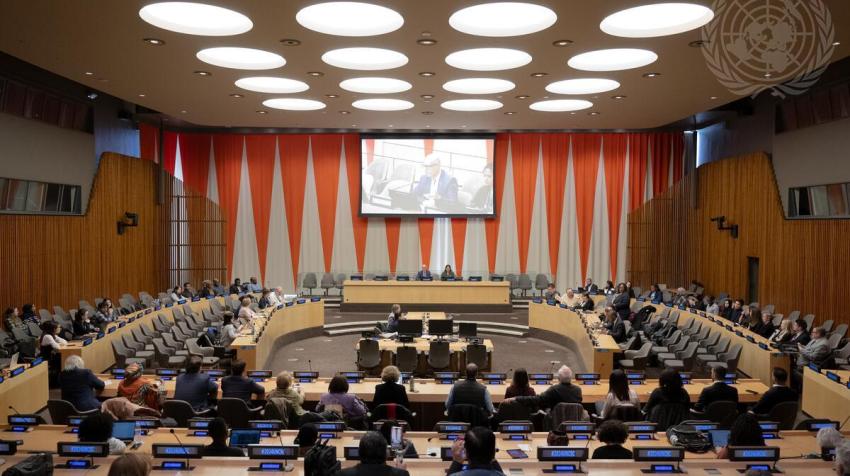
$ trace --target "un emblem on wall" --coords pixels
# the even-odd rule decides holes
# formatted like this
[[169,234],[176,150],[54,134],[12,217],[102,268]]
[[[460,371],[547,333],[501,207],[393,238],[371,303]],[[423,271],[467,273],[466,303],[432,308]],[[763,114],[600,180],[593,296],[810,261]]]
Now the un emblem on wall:
[[808,90],[819,78],[828,65],[835,48],[833,44],[835,33],[830,12],[822,0],[715,0],[713,7],[715,14],[715,19],[702,29],[703,51],[708,68],[726,88],[738,95],[756,95],[766,89],[776,96],[796,95]]

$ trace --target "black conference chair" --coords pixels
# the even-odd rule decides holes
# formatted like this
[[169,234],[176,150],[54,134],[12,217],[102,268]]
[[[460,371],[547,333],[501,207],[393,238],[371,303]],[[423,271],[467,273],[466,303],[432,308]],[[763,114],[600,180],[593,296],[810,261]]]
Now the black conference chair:
[[367,370],[372,370],[378,368],[381,363],[380,351],[378,341],[371,339],[363,339],[359,341],[358,350],[358,358],[357,363],[358,367]]
[[69,401],[58,399],[48,399],[47,404],[48,412],[50,416],[52,424],[57,425],[67,425],[69,417],[76,416],[87,416],[99,413],[101,409],[97,408],[87,411],[80,411]]
[[401,372],[414,372],[418,365],[418,353],[415,347],[404,346],[397,348],[396,355],[396,365]]
[[432,341],[429,346],[429,352],[427,360],[429,365],[432,370],[440,370],[448,368],[450,365],[451,358],[449,342],[443,341]]

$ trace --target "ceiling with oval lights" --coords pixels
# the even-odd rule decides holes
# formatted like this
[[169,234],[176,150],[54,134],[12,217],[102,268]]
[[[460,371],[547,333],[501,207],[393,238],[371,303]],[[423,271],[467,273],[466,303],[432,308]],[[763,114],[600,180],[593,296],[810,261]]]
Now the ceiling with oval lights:
[[[132,102],[180,122],[206,126],[236,126],[272,128],[381,130],[393,123],[393,130],[506,130],[641,129],[659,127],[738,99],[717,81],[705,61],[702,29],[716,21],[712,0],[506,1],[358,1],[244,2],[236,0],[115,2],[106,0],[80,2],[52,2],[52,18],[62,19],[32,29],[29,19],[44,18],[36,2],[8,2],[0,19],[0,51],[81,83],[88,88]],[[850,55],[850,13],[842,0],[825,0],[837,28],[833,62]]]

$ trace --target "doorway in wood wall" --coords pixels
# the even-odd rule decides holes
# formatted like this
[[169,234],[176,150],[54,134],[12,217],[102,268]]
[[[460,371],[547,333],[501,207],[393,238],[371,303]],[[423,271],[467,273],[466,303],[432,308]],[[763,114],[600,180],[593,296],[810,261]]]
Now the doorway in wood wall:
[[758,292],[759,286],[759,257],[747,257],[748,262],[747,265],[748,274],[747,295],[748,303],[755,302],[759,302]]

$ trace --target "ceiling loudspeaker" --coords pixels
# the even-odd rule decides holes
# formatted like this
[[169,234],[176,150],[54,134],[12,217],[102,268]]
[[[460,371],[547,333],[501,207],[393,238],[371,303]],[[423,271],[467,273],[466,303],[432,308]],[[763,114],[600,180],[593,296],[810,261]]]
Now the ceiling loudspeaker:
[[117,231],[118,235],[123,235],[126,228],[131,227],[138,227],[138,214],[130,212],[125,212],[124,216],[117,223]]
[[736,224],[730,225],[726,225],[726,216],[717,216],[710,218],[710,221],[717,223],[717,229],[721,231],[729,231],[732,238],[737,240],[739,232],[739,226]]

